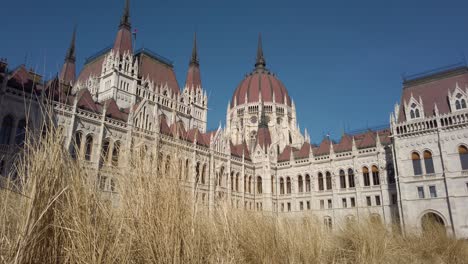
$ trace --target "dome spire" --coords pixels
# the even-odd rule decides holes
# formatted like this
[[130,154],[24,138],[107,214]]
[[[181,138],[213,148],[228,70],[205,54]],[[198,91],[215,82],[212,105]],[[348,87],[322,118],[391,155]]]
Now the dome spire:
[[121,27],[125,26],[130,28],[131,27],[130,18],[130,0],[126,0],[125,5],[124,11],[120,22],[120,27]]
[[258,43],[257,54],[255,66],[256,69],[261,68],[265,68],[266,64],[263,53],[262,44],[261,34],[259,33]]
[[198,56],[197,51],[197,46],[196,31],[194,34],[193,46],[191,59],[189,65],[194,65],[198,66],[199,64]]
[[59,77],[62,82],[66,84],[74,83],[74,82],[76,78],[76,68],[75,64],[76,58],[75,50],[76,32],[76,26],[75,26],[73,31],[70,45],[67,51],[62,69],[61,69]]

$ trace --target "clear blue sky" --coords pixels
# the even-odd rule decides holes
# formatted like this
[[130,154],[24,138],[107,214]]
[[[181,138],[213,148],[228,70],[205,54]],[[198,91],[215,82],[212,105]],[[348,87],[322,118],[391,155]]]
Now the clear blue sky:
[[[155,1],[132,0],[131,5],[131,18],[133,27],[138,29],[137,47],[146,47],[174,61],[179,84],[184,84],[192,44],[193,32],[197,31],[203,86],[209,93],[209,129],[217,128],[219,122],[225,122],[227,102],[244,75],[253,68],[258,32],[262,33],[267,66],[283,81],[296,103],[300,129],[307,128],[314,142],[320,141],[327,132],[337,139],[345,129],[352,130],[387,124],[395,102],[399,101],[403,73],[411,74],[462,61],[468,50],[468,1],[375,1],[294,1],[252,0],[222,1],[218,0],[182,1],[171,0]],[[0,57],[7,57],[12,67],[23,63],[27,54],[27,64],[49,77],[55,74],[61,66],[74,24],[78,24],[77,49],[79,70],[85,58],[113,42],[124,4],[124,0],[86,0],[74,1],[52,0],[23,0],[19,1],[4,1],[1,5],[3,26],[1,30]]]

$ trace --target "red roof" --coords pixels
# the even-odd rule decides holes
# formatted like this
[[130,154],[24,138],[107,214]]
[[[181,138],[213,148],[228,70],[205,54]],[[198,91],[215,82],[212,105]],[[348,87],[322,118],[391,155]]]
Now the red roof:
[[294,157],[297,159],[299,159],[308,158],[310,154],[311,146],[308,142],[305,142],[302,146],[298,151],[294,153]]
[[282,152],[278,157],[278,161],[289,161],[290,159],[292,148],[292,147],[288,145],[289,146],[286,146]]
[[140,66],[139,71],[139,75],[144,78],[148,77],[151,81],[155,82],[156,85],[160,85],[164,86],[166,83],[173,92],[174,93],[179,95],[180,91],[173,68],[173,67],[154,58],[148,55],[144,52],[138,54],[139,56]]
[[330,154],[330,149],[331,141],[329,139],[325,138],[324,138],[320,145],[319,144],[318,148],[314,149],[314,153],[313,154],[317,156],[323,155],[327,155]]
[[90,76],[93,75],[98,76],[101,74],[103,62],[104,62],[105,54],[104,54],[100,56],[84,65],[84,66],[78,77],[78,81],[83,82],[87,81]]
[[232,144],[232,140],[230,143],[231,155],[241,158],[242,158],[242,154],[246,160],[251,160],[250,155],[248,148],[248,147],[245,141],[241,144],[235,145]]
[[107,108],[106,109],[106,116],[112,118],[127,122],[126,121],[128,120],[128,114],[123,111],[120,110],[114,99],[108,99],[108,100],[104,102],[104,104]]
[[276,103],[288,104],[286,105],[291,106],[291,100],[288,93],[286,88],[278,78],[265,69],[255,69],[252,73],[247,76],[239,85],[235,91],[232,98],[231,103],[231,107],[234,107],[235,100],[237,101],[237,105],[245,104],[245,97],[248,96],[248,103],[254,102],[258,102],[261,94],[262,102],[273,102],[273,95],[274,93]]
[[21,65],[13,71],[9,77],[8,82],[8,86],[16,89],[24,91],[29,93],[41,91],[43,87],[41,86],[42,81],[42,77],[35,73],[26,69],[24,65]]
[[70,61],[66,61],[63,65],[59,77],[62,82],[66,84],[74,83],[76,78],[76,70],[75,63]]
[[187,75],[185,87],[187,87],[191,90],[201,89],[201,81],[200,70],[198,65],[193,64],[189,66],[189,67]]
[[450,106],[448,100],[448,90],[452,93],[455,89],[457,83],[460,88],[463,89],[468,86],[468,68],[462,67],[438,73],[422,78],[405,82],[401,99],[400,109],[398,118],[398,122],[404,122],[406,119],[404,111],[404,102],[409,103],[412,94],[418,102],[420,96],[423,103],[425,116],[430,117],[434,115],[434,105],[436,103],[440,114],[445,114],[450,112]]
[[94,101],[88,89],[81,89],[77,94],[78,100],[77,107],[86,110],[96,113],[102,113],[102,106]]
[[121,26],[117,34],[113,48],[114,52],[119,52],[121,56],[122,55],[127,52],[128,52],[132,53],[133,49],[132,48],[132,33],[130,32],[130,28],[125,26]]
[[334,145],[334,151],[335,153],[351,151],[352,149],[352,138],[350,135],[344,134],[338,144]]
[[271,144],[272,143],[271,136],[269,129],[265,127],[262,127],[258,129],[257,137],[257,141],[260,146],[265,149],[269,147]]

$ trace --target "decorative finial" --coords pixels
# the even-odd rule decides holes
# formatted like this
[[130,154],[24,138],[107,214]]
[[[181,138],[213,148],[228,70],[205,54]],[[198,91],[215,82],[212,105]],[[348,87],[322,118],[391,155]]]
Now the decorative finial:
[[126,0],[125,4],[125,8],[121,19],[120,26],[121,27],[125,26],[126,27],[131,27],[130,18],[130,0]]
[[258,45],[257,52],[257,56],[255,66],[255,68],[265,68],[266,64],[263,53],[262,44],[261,34],[259,32]]
[[189,65],[194,65],[198,66],[199,64],[198,56],[197,51],[197,46],[196,33],[194,33],[194,35],[193,46],[191,59]]

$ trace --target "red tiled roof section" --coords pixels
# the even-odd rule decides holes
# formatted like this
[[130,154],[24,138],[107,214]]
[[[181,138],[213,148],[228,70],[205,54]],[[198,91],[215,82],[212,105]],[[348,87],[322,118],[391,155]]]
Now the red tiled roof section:
[[376,133],[372,131],[367,131],[360,140],[356,142],[357,148],[360,149],[372,147],[375,147],[376,145]]
[[105,100],[104,104],[106,107],[106,116],[126,122],[128,119],[128,114],[120,110],[114,99],[110,99],[106,101]]
[[149,77],[150,80],[154,82],[158,85],[164,85],[167,83],[170,88],[175,94],[179,94],[180,90],[176,78],[176,76],[172,67],[159,61],[148,56],[143,53],[139,56],[140,64],[140,76],[144,78]]
[[104,54],[92,61],[84,65],[84,66],[79,75],[77,80],[81,82],[86,82],[90,76],[95,75],[93,76],[98,76],[101,74],[103,62],[104,62],[105,54]]
[[311,146],[308,142],[305,142],[300,149],[300,150],[294,153],[294,157],[297,159],[299,159],[308,158],[310,154]]
[[260,146],[265,149],[269,147],[271,144],[272,143],[271,136],[269,129],[265,127],[263,127],[258,129],[257,137],[257,141]]
[[464,68],[448,72],[439,78],[430,79],[426,82],[422,81],[412,84],[410,81],[403,90],[398,118],[398,122],[403,122],[406,120],[404,112],[404,102],[409,103],[412,94],[415,99],[418,101],[420,96],[424,106],[424,112],[426,117],[430,117],[434,115],[434,105],[436,103],[440,114],[445,114],[450,112],[450,108],[447,96],[449,91],[452,93],[455,89],[457,83],[462,90],[468,85],[468,69],[462,69]]
[[43,89],[41,84],[42,80],[42,77],[35,73],[26,69],[24,65],[21,65],[13,71],[8,80],[8,86],[12,87],[19,90],[22,90],[29,93],[36,92]]
[[200,70],[198,65],[190,65],[188,70],[185,87],[187,87],[191,90],[201,89],[201,77]]
[[318,148],[314,149],[314,153],[313,154],[317,156],[323,155],[327,155],[330,154],[330,149],[331,141],[328,139],[324,139],[320,144]]
[[[234,107],[234,102],[236,101],[238,106],[247,103],[258,102],[261,94],[262,102],[273,102],[273,93],[275,96],[275,101],[278,103],[285,104],[291,107],[291,100],[288,93],[286,88],[278,78],[266,70],[262,69],[256,69],[250,74],[239,84],[234,93],[231,102],[231,107]],[[248,102],[245,102],[246,95],[248,98]]]
[[88,89],[81,89],[77,94],[78,100],[77,107],[81,109],[87,110],[96,113],[102,113],[102,106],[94,102],[94,101]]
[[338,144],[334,145],[334,152],[338,153],[341,152],[351,151],[352,149],[352,138],[350,135],[344,134]]
[[232,140],[230,143],[231,155],[241,158],[242,158],[242,154],[246,160],[251,160],[249,150],[248,152],[248,147],[245,141],[241,144],[237,145],[233,145]]
[[165,135],[171,136],[171,132],[170,128],[168,124],[165,116],[161,116],[160,121],[160,133],[164,134]]
[[113,48],[114,52],[119,52],[121,55],[127,52],[132,52],[132,33],[130,32],[130,28],[124,26],[124,27],[121,26],[117,34]]
[[289,145],[285,147],[282,152],[278,157],[278,160],[279,162],[284,161],[289,161],[290,159],[291,152],[292,150],[291,145],[290,147]]

